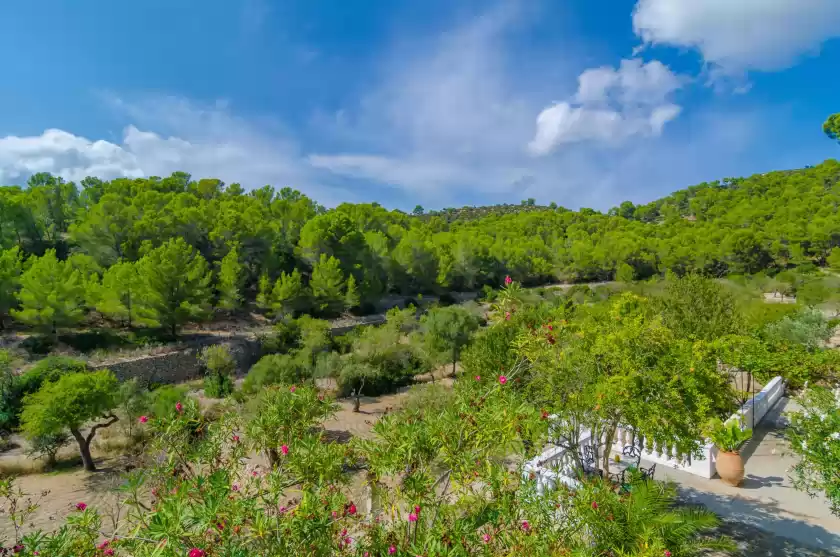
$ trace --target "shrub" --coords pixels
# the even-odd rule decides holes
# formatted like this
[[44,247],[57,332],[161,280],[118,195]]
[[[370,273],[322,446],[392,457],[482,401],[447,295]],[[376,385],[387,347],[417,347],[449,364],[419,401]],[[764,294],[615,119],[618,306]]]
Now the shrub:
[[219,344],[210,346],[203,349],[199,358],[204,365],[207,371],[204,384],[205,395],[214,398],[222,398],[229,395],[233,390],[233,383],[232,376],[235,370],[236,365],[231,354],[228,346]]
[[172,417],[176,412],[175,408],[177,403],[186,400],[188,389],[182,386],[169,385],[165,385],[157,388],[150,392],[149,397],[149,405],[151,414],[156,418],[161,417]]
[[821,311],[808,307],[797,314],[787,316],[775,323],[771,323],[765,327],[765,337],[772,343],[782,343],[802,345],[811,352],[824,345],[823,344],[832,335],[832,329]]
[[301,334],[301,322],[295,319],[283,318],[274,325],[272,332],[264,335],[259,338],[263,354],[285,353],[298,348]]
[[273,354],[262,357],[249,371],[242,385],[243,392],[250,394],[256,393],[262,388],[270,385],[299,383],[311,377],[311,368],[306,362],[302,362],[300,358],[287,354]]
[[457,303],[457,301],[452,294],[448,292],[444,292],[439,296],[438,301],[440,306],[449,306]]

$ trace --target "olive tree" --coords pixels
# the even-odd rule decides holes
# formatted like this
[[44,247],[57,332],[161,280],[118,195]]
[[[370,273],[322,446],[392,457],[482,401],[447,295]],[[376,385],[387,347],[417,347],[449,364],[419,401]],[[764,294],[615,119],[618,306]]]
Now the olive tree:
[[[22,418],[22,431],[31,439],[41,438],[68,430],[78,444],[80,454],[85,470],[90,471],[96,470],[90,451],[90,445],[97,431],[115,424],[119,420],[112,411],[117,404],[118,381],[110,370],[100,370],[93,372],[82,372],[63,375],[57,381],[45,383],[37,392],[25,397]],[[82,430],[89,422],[100,419],[105,421],[92,424],[88,430],[87,435],[83,435]]]
[[452,374],[454,377],[458,357],[463,346],[467,344],[473,334],[479,328],[479,319],[474,313],[460,306],[449,306],[434,309],[424,316],[421,323],[429,343],[437,350],[451,353],[452,369]]

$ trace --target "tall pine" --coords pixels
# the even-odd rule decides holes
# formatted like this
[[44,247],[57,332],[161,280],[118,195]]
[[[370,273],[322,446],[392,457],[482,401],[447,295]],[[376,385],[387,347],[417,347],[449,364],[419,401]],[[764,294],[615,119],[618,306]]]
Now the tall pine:
[[241,306],[243,298],[242,293],[242,288],[244,276],[243,271],[243,267],[240,261],[238,246],[234,245],[220,263],[217,285],[219,296],[218,307],[228,310],[234,310]]
[[22,272],[22,260],[20,251],[17,246],[7,250],[0,250],[0,330],[4,329],[4,321],[10,310],[17,306],[17,292],[20,285],[20,276]]
[[141,321],[147,321],[149,311],[144,303],[142,293],[142,285],[136,264],[128,261],[120,261],[112,266],[104,273],[96,307],[98,311],[109,318],[126,324],[129,328]]
[[345,283],[338,259],[321,253],[319,260],[314,267],[310,282],[310,286],[316,308],[319,312],[330,314],[340,313],[345,308]]
[[283,272],[276,282],[271,294],[271,306],[276,316],[280,316],[306,310],[308,305],[308,298],[307,293],[302,281],[302,276],[298,269],[294,269],[291,275]]
[[48,331],[56,336],[59,328],[71,326],[81,321],[84,315],[84,292],[82,276],[80,272],[71,268],[69,264],[58,260],[55,250],[50,249],[41,258],[35,258],[30,267],[20,277],[21,290],[18,295],[21,310],[11,310],[12,317],[17,320],[28,325]]
[[154,319],[174,336],[180,326],[189,321],[203,318],[206,314],[205,309],[209,305],[211,276],[206,260],[179,236],[152,250],[136,264],[142,288],[142,301],[148,306]]

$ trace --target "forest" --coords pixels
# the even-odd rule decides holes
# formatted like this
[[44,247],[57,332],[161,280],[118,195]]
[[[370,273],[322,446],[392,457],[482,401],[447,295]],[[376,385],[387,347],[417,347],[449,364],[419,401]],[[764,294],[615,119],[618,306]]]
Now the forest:
[[213,308],[230,311],[255,305],[270,315],[369,313],[381,297],[391,292],[411,296],[498,287],[506,275],[528,287],[553,282],[629,281],[695,272],[712,277],[762,274],[771,290],[792,293],[805,282],[800,277],[818,267],[840,267],[840,162],[831,159],[817,166],[699,184],[642,206],[625,202],[605,213],[585,208],[578,211],[526,201],[519,205],[454,209],[426,213],[419,206],[410,214],[375,204],[343,204],[329,210],[294,189],[265,187],[247,192],[238,184],[226,185],[215,179],[194,179],[180,172],[164,178],[100,180],[88,177],[78,185],[47,174],[35,174],[25,186],[0,187],[0,320],[52,334],[98,319],[117,327],[155,326],[175,334],[184,323],[210,318]]

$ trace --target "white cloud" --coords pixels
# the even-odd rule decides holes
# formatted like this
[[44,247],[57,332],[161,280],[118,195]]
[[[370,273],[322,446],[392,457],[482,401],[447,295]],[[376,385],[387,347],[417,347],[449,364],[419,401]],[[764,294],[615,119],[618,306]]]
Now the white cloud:
[[4,184],[24,181],[31,175],[38,172],[49,172],[77,182],[87,176],[100,176],[104,178],[112,178],[125,176],[134,177],[143,175],[134,155],[116,144],[101,140],[93,141],[56,129],[50,129],[38,136],[25,137],[9,136],[0,138],[0,183]]
[[34,172],[49,172],[77,182],[89,175],[107,179],[122,177],[163,176],[182,169],[196,177],[216,177],[228,183],[238,182],[250,188],[271,184],[277,187],[292,186],[313,196],[322,203],[331,204],[353,197],[350,191],[339,195],[332,189],[320,185],[295,142],[289,140],[286,131],[236,118],[224,103],[209,107],[198,106],[180,98],[156,97],[130,103],[116,98],[108,98],[109,103],[135,122],[125,128],[120,142],[94,141],[60,130],[48,130],[38,136],[21,137],[11,136],[0,138],[0,183],[22,183]]
[[771,71],[789,67],[803,54],[816,52],[824,41],[840,35],[840,0],[638,0],[633,15],[634,31],[647,44],[658,44],[697,49],[706,61],[725,72],[739,72],[747,70]]
[[585,70],[578,78],[579,85],[578,90],[571,102],[559,102],[541,111],[537,118],[537,129],[535,137],[527,146],[533,155],[546,155],[560,145],[585,141],[595,141],[615,146],[631,136],[660,136],[665,124],[678,116],[682,108],[669,101],[671,94],[679,88],[685,80],[672,72],[667,66],[656,60],[646,63],[638,59],[622,60],[618,70],[607,66]]

